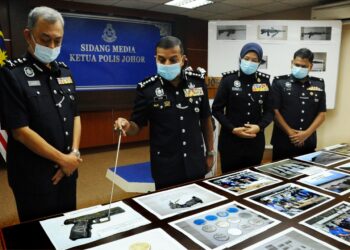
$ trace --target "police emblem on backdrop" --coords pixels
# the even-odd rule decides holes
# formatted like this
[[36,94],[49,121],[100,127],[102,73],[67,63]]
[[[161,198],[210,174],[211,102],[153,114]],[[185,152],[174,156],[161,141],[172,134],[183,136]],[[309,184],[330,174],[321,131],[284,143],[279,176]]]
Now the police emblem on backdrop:
[[103,32],[102,39],[106,42],[111,43],[115,41],[116,41],[117,38],[116,33],[116,32],[113,27],[112,24],[108,23],[105,28]]
[[162,97],[164,94],[164,92],[162,88],[158,87],[157,89],[156,87],[155,93],[157,97]]
[[34,70],[30,67],[24,67],[24,72],[27,77],[34,77],[35,75]]

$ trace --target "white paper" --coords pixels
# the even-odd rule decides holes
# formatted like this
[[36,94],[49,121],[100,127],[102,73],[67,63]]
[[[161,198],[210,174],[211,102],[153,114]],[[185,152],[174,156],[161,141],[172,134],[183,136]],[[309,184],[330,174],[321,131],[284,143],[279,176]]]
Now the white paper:
[[[42,221],[39,221],[50,240],[56,249],[65,249],[75,247],[80,245],[89,243],[108,236],[142,226],[150,223],[150,222],[130,207],[124,203],[120,201],[112,204],[112,207],[119,207],[125,210],[125,212],[118,214],[112,215],[110,221],[105,223],[97,224],[92,224],[91,234],[91,238],[78,239],[74,241],[69,238],[71,229],[72,229],[73,225],[64,225],[65,220],[76,216],[71,216],[75,213],[68,213],[69,217],[63,216],[54,218]],[[83,212],[77,211],[77,216],[98,212],[109,208],[109,205],[94,207],[94,209],[83,209]]]
[[264,250],[271,249],[278,250],[291,249],[316,250],[314,249],[321,250],[337,250],[338,248],[332,246],[327,243],[307,234],[306,233],[295,228],[291,227],[262,241],[260,241],[255,244],[248,247],[242,250]]
[[[168,190],[152,194],[134,198],[133,199],[142,206],[160,219],[164,219],[176,215],[189,211],[207,206],[228,199],[225,197],[217,194],[196,184],[192,184],[181,187],[175,188]],[[202,203],[198,203],[190,207],[178,208],[173,209],[169,206],[170,202],[181,204],[183,204],[192,199],[194,196],[202,200]]]
[[299,172],[303,174],[311,176],[309,175],[312,175],[317,174],[321,172],[327,171],[327,169],[321,167],[315,166],[311,166],[311,167],[304,169],[300,171]]
[[157,228],[141,233],[112,242],[95,247],[89,249],[100,250],[108,250],[112,249],[121,250],[128,250],[133,244],[138,243],[146,243],[150,245],[150,250],[185,250],[185,248],[178,242],[170,236],[163,230],[159,228]]
[[[183,218],[170,223],[170,225],[181,232],[205,249],[213,249],[218,250],[230,247],[261,233],[280,223],[280,222],[259,212],[237,202],[231,202],[194,215]],[[203,221],[203,224],[196,223],[196,221]],[[212,217],[216,217],[215,221]]]

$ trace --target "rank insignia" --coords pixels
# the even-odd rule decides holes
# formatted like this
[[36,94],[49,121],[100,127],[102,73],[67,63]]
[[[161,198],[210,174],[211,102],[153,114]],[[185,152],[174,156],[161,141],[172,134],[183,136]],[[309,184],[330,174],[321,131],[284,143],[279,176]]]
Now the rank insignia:
[[285,85],[286,88],[291,88],[292,84],[290,82],[286,82]]
[[34,77],[35,75],[34,70],[30,67],[24,67],[24,72],[27,77]]
[[185,97],[203,96],[204,94],[203,90],[200,86],[199,88],[187,89],[182,90],[184,91]]
[[156,87],[155,94],[159,97],[160,97],[164,95],[164,92],[162,88],[158,87],[157,89]]
[[261,80],[258,76],[257,81],[258,82],[259,82],[260,84]]
[[57,78],[57,80],[60,86],[61,85],[72,84],[73,82],[72,78],[69,76],[67,77],[66,77]]
[[241,87],[241,82],[239,80],[235,80],[234,83],[234,87],[239,88]]
[[164,101],[164,107],[170,107],[171,106],[171,102],[168,100],[166,101]]
[[188,85],[189,90],[190,89],[194,89],[195,87],[195,86],[191,81]]
[[261,84],[253,84],[252,89],[253,92],[264,92],[269,91],[269,88],[267,84],[263,83]]

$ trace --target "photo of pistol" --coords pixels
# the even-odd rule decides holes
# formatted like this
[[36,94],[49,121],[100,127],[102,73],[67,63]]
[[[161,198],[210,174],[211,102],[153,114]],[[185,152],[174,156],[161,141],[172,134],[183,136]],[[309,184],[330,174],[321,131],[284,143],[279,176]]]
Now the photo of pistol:
[[68,219],[64,221],[64,225],[74,224],[71,230],[70,237],[71,240],[75,240],[83,238],[87,238],[91,237],[91,225],[94,224],[102,223],[110,221],[110,216],[121,213],[125,212],[125,210],[119,207],[118,207],[111,208],[110,213],[108,209],[98,212],[77,217]]

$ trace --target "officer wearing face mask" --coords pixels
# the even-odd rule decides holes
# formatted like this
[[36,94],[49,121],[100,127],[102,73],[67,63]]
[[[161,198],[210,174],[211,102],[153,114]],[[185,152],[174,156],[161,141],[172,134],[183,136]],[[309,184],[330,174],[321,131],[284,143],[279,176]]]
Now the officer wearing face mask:
[[[150,124],[150,149],[151,167],[153,178],[158,189],[202,178],[212,168],[214,155],[213,146],[213,130],[206,86],[204,82],[204,71],[200,70],[196,72],[184,69],[185,57],[181,41],[177,37],[168,36],[161,38],[156,47],[157,74],[137,84],[137,94],[132,115],[129,121],[120,117],[115,122],[115,127],[121,129],[124,135],[136,135],[144,125]],[[206,156],[204,150],[204,142],[206,150]]]
[[273,101],[273,107],[275,114],[275,120],[272,137],[273,153],[273,160],[277,160],[313,152],[315,150],[317,142],[316,137],[316,129],[325,121],[326,103],[325,88],[323,79],[312,77],[308,75],[311,69],[314,56],[310,49],[302,48],[295,52],[292,64],[292,74],[275,77],[272,85]]
[[256,71],[262,62],[263,51],[260,45],[256,43],[248,43],[241,48],[240,57],[240,69],[237,71],[231,71],[224,73],[216,96],[212,108],[213,114],[221,125],[221,130],[219,140],[219,147],[222,173],[224,173],[240,169],[246,167],[260,164],[264,153],[265,145],[264,128],[270,124],[273,118],[273,114],[271,106],[271,100],[269,96],[270,88],[269,75]]
[[26,56],[10,61],[6,61],[6,66],[2,68],[0,76],[1,86],[1,125],[6,128],[9,133],[7,153],[8,181],[13,191],[16,202],[19,218],[21,222],[64,212],[76,210],[76,188],[77,168],[81,162],[79,147],[81,129],[80,118],[77,108],[77,103],[74,83],[69,69],[64,63],[55,61],[60,52],[60,48],[63,37],[63,31],[64,21],[60,13],[53,9],[46,7],[36,7],[29,13],[27,27],[24,31],[24,37],[28,45]]

